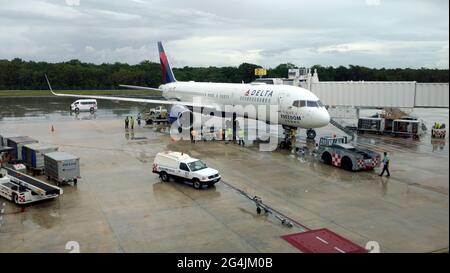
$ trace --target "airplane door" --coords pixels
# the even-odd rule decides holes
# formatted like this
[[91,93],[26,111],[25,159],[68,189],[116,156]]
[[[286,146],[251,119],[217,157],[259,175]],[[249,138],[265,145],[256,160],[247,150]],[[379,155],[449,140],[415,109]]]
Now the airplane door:
[[285,97],[284,99],[285,93],[281,92],[278,97],[278,121],[280,122],[284,122],[284,119],[282,119],[283,106],[285,103]]
[[288,110],[289,110],[290,107],[288,103],[289,101],[289,94],[285,93],[280,93],[279,100],[279,112],[284,112]]

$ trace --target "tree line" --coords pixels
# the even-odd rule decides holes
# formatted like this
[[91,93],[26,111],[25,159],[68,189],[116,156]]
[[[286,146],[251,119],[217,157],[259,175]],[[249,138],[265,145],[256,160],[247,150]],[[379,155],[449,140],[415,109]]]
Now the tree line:
[[[124,84],[157,87],[161,84],[162,77],[159,63],[147,61],[134,65],[118,62],[111,64],[104,63],[100,65],[73,60],[66,62],[54,63],[26,61],[17,58],[12,60],[0,60],[0,90],[48,90],[43,74],[47,73],[54,89],[68,90],[89,89],[102,90],[117,89],[119,84]],[[317,69],[320,81],[406,81],[429,82],[449,82],[449,69],[436,69],[422,68],[418,69],[404,68],[387,69],[383,68],[379,69],[353,65],[336,67],[315,65],[312,69]],[[261,66],[254,64],[244,63],[236,67],[193,67],[173,68],[176,80],[187,81],[191,80],[202,82],[227,82],[231,83],[250,82],[255,80],[254,69]],[[288,69],[297,67],[290,63],[281,64],[274,68],[267,70],[267,77],[282,78],[287,76]]]

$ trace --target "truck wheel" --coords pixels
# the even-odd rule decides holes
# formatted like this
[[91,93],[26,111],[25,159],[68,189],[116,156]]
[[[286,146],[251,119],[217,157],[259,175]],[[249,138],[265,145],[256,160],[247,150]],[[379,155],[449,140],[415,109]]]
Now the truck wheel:
[[75,186],[76,184],[77,186],[77,179],[75,179],[73,181]]
[[163,172],[161,172],[160,175],[160,179],[164,182],[168,182],[169,180],[169,175],[167,173]]
[[325,164],[330,165],[332,164],[332,158],[330,154],[331,153],[326,152],[322,154],[321,158]]
[[352,171],[353,169],[353,165],[351,159],[348,157],[343,157],[341,163],[342,168],[348,171]]
[[15,204],[19,204],[18,195],[14,193],[12,196],[12,198]]
[[75,113],[79,113],[79,108],[77,108],[79,107],[75,108]]
[[92,113],[95,111],[93,107],[91,107],[90,110],[91,114]]
[[201,185],[200,180],[199,182],[196,178],[193,182],[193,187],[196,189],[201,189]]

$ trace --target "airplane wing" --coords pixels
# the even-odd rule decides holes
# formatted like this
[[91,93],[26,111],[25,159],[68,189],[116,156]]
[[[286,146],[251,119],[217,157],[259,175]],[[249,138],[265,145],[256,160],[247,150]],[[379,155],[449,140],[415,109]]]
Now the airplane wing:
[[140,86],[128,85],[121,84],[118,86],[132,89],[147,90],[158,91],[162,92],[162,90],[157,88],[145,87]]
[[[197,107],[216,108],[211,105],[207,105],[199,104],[191,102],[187,102],[172,100],[167,100],[145,99],[135,98],[119,97],[109,96],[87,95],[68,94],[56,93],[54,92],[48,79],[47,75],[45,75],[46,80],[51,93],[56,96],[66,97],[83,98],[119,101],[124,101],[142,103],[158,104],[171,105],[183,105],[193,107]],[[157,90],[161,91],[160,89],[152,88],[145,88],[151,90]]]

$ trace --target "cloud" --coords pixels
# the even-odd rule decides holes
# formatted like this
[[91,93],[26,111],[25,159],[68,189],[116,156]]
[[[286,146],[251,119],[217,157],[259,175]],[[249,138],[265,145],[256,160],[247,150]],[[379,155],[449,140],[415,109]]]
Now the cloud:
[[381,5],[381,0],[365,0],[366,4],[369,6],[377,6]]
[[80,0],[65,0],[66,5],[71,6],[79,6],[80,4]]
[[12,1],[0,0],[0,59],[11,59],[16,57],[39,61],[64,61],[75,58],[93,63],[116,62],[138,63],[146,59],[158,61],[156,42],[161,40],[165,43],[168,54],[174,66],[236,66],[245,61],[272,67],[284,62],[290,62],[300,66],[323,65],[345,65],[352,64],[379,67],[419,67],[424,66],[448,68],[449,13],[447,1],[395,0],[338,0],[328,1],[284,0],[277,2],[262,0],[247,0],[209,1],[206,5],[204,0],[174,0],[170,1],[158,0],[100,0],[92,1],[30,0]]
[[85,48],[85,52],[88,53],[94,53],[96,51],[94,47],[90,46],[86,46]]

